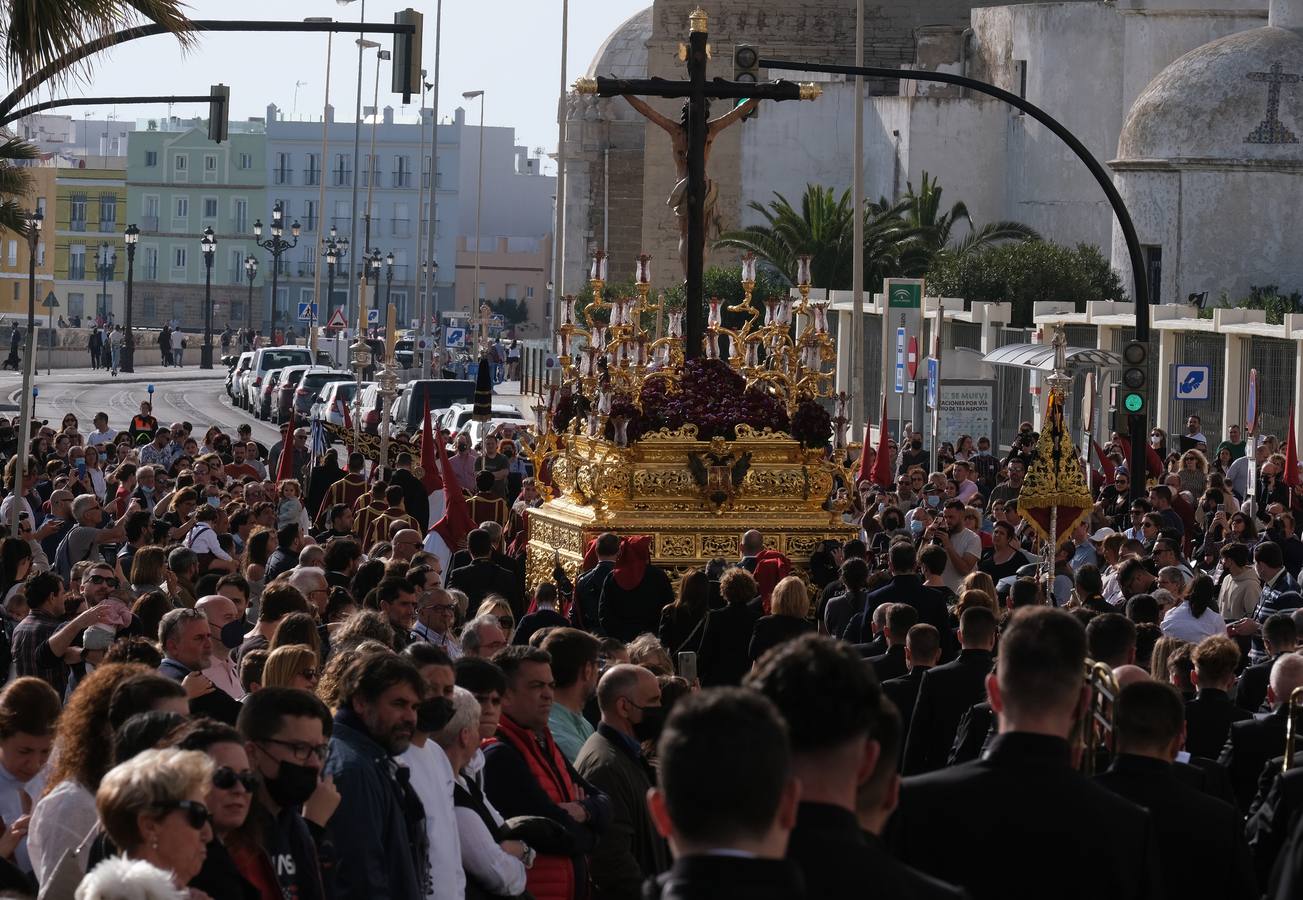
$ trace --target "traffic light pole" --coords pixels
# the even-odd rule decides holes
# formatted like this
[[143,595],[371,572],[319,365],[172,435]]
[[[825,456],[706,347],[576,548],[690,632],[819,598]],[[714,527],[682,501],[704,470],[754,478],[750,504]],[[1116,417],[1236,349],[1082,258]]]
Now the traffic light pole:
[[[897,80],[929,81],[957,85],[998,99],[1022,111],[1043,125],[1064,143],[1089,170],[1108,200],[1124,236],[1132,269],[1136,324],[1135,339],[1127,348],[1140,347],[1140,360],[1132,366],[1142,369],[1148,356],[1150,333],[1150,300],[1141,245],[1131,217],[1107,170],[1072,132],[1045,111],[1021,97],[985,82],[948,72],[861,66],[832,65],[814,62],[762,58],[757,62],[760,68],[772,70],[807,71]],[[1131,474],[1131,494],[1134,499],[1145,495],[1146,449],[1148,410],[1148,385],[1143,384],[1123,392],[1138,398],[1125,406],[1131,443],[1128,467]]]

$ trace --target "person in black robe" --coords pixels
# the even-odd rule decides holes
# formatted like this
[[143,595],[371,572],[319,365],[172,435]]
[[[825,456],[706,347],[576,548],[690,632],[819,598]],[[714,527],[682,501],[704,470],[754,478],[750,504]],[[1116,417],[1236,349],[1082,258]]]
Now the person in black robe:
[[306,502],[306,510],[313,521],[317,520],[321,505],[331,485],[344,477],[347,473],[339,466],[338,451],[334,448],[330,448],[325,453],[320,463],[313,468],[309,481]]
[[604,634],[627,643],[642,633],[657,633],[662,610],[675,599],[671,582],[664,570],[650,562],[651,537],[643,535],[637,535],[623,538],[610,576],[604,583],[598,604],[599,621]]

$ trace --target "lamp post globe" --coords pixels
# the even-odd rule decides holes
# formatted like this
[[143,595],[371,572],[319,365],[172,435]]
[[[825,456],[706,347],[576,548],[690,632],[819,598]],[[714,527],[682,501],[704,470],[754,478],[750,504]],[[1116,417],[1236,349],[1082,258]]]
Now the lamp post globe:
[[134,223],[126,227],[123,238],[127,255],[127,270],[125,294],[123,357],[121,372],[134,372],[133,300],[134,259],[140,231]]
[[217,243],[212,227],[205,227],[200,242],[204,260],[205,272],[204,321],[204,341],[202,346],[200,368],[205,369],[213,369],[212,327],[213,307],[211,294],[212,270]]

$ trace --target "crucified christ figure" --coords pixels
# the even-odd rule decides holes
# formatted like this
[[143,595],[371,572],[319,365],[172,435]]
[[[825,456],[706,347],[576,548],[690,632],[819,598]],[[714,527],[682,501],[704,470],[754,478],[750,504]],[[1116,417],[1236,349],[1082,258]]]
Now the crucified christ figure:
[[[687,270],[688,219],[688,204],[686,198],[688,167],[688,142],[687,131],[688,101],[684,103],[682,121],[676,122],[658,112],[642,99],[632,95],[622,95],[633,108],[668,134],[671,140],[678,180],[667,201],[677,216],[680,230],[679,255],[685,274]],[[758,105],[758,99],[749,99],[717,118],[708,121],[705,143],[705,157],[707,164],[714,138],[723,130],[742,118]],[[718,221],[715,211],[718,190],[715,183],[707,176],[703,206],[704,212],[704,225],[718,233]]]

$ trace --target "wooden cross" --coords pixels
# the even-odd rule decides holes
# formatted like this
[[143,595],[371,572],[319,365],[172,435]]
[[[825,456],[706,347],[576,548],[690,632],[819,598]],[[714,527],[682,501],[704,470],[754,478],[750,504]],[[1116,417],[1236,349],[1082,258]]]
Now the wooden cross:
[[[681,180],[685,190],[681,206],[681,250],[684,258],[686,315],[685,357],[694,358],[702,355],[705,330],[705,313],[702,301],[703,288],[706,202],[710,184],[706,174],[706,162],[710,141],[718,129],[737,119],[722,117],[713,124],[707,120],[710,99],[775,100],[816,99],[821,92],[818,86],[779,80],[763,83],[735,82],[717,78],[708,82],[706,76],[709,53],[706,13],[698,7],[690,16],[689,44],[681,46],[680,55],[687,67],[687,80],[677,81],[660,78],[626,79],[603,77],[579,79],[574,86],[578,93],[602,96],[685,98],[683,119],[671,133],[677,151],[682,149]],[[652,121],[669,131],[663,116]],[[647,114],[636,102],[634,107]]]

